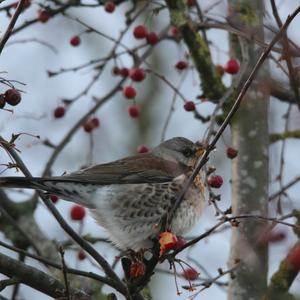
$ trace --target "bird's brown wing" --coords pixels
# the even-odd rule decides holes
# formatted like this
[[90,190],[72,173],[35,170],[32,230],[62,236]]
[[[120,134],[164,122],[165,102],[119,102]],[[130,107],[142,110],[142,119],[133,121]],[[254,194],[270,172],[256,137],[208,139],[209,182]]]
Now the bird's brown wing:
[[67,181],[92,183],[103,184],[117,184],[140,183],[151,183],[166,182],[170,181],[175,177],[186,172],[185,171],[184,167],[175,162],[156,157],[150,153],[145,153],[104,164],[98,165],[67,175],[59,177],[50,178],[59,181]]

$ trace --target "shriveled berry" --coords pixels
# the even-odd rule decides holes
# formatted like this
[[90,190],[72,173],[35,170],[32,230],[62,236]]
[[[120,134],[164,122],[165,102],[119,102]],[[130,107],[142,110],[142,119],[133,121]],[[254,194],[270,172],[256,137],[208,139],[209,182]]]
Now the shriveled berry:
[[55,118],[62,118],[65,114],[65,107],[63,106],[59,106],[54,110],[54,114],[53,112]]
[[113,13],[114,12],[116,7],[115,3],[111,1],[107,1],[104,6],[105,11],[109,13]]
[[181,237],[177,237],[176,249],[180,249],[181,248],[186,244],[186,240]]
[[79,45],[80,45],[81,41],[80,37],[76,35],[77,36],[73,36],[70,40],[70,44],[75,47]]
[[145,264],[141,261],[137,260],[139,261],[132,262],[131,266],[130,264],[130,269],[129,273],[130,277],[136,278],[137,277],[143,276],[145,274],[146,268]]
[[91,121],[89,120],[85,122],[84,122],[82,126],[83,126],[84,131],[88,133],[93,132],[91,131],[95,128],[94,127]]
[[100,125],[100,121],[98,117],[94,117],[90,119],[90,121],[94,128],[98,128]]
[[194,111],[195,109],[195,103],[192,101],[186,101],[184,105],[184,109],[187,111]]
[[238,150],[235,149],[231,147],[228,147],[226,151],[227,157],[231,159],[235,158],[238,154]]
[[81,206],[76,204],[71,207],[70,214],[72,220],[80,221],[83,220],[86,214],[86,212],[85,208]]
[[51,17],[51,15],[47,10],[41,9],[38,11],[38,15],[37,17],[38,21],[42,22],[40,23],[46,23]]
[[237,74],[239,72],[240,68],[240,64],[238,60],[234,59],[229,59],[231,60],[228,60],[226,64],[224,66],[224,71],[229,74]]
[[115,65],[112,69],[112,71],[111,71],[113,75],[117,76],[120,75],[120,68],[116,66]]
[[0,109],[3,109],[4,108],[6,103],[4,94],[0,94]]
[[145,153],[149,152],[149,148],[148,147],[144,145],[140,145],[139,147],[138,145],[137,152],[140,153]]
[[172,37],[177,38],[179,37],[180,33],[177,27],[173,26],[171,26],[169,30],[169,33]]
[[140,108],[136,105],[132,105],[128,107],[128,112],[130,116],[130,117],[135,118],[139,117],[140,115]]
[[216,66],[215,64],[215,69],[217,74],[221,77],[223,76],[225,72],[223,66],[218,64]]
[[120,76],[124,77],[128,77],[129,75],[129,69],[125,67],[124,67],[120,69],[119,72]]
[[182,70],[186,69],[188,66],[188,62],[186,61],[181,60],[179,61],[175,64],[175,66],[176,68],[181,71]]
[[139,25],[135,27],[133,31],[133,34],[136,39],[142,39],[146,38],[148,32],[146,26],[142,25]]
[[134,67],[136,68],[132,68],[129,73],[130,78],[134,81],[139,82],[143,81],[146,75],[144,70],[142,68]]
[[59,199],[57,195],[52,195],[54,194],[50,195],[50,200],[53,201],[51,202],[55,204]]
[[136,91],[134,87],[130,86],[125,86],[123,89],[123,94],[127,99],[131,99],[135,98],[136,94]]
[[85,254],[84,250],[80,249],[81,250],[77,253],[79,254],[77,255],[79,260],[81,261],[85,259],[86,257],[86,252]]
[[190,268],[185,269],[182,274],[182,276],[188,280],[195,280],[199,277],[199,273],[193,268],[189,267]]
[[5,97],[5,101],[9,104],[13,106],[15,106],[19,104],[21,100],[21,96],[20,92],[15,89],[10,89],[6,91],[4,95]]
[[156,33],[155,32],[152,32],[148,33],[146,37],[148,44],[153,45],[157,44],[159,40],[159,39]]
[[210,176],[207,182],[208,182],[208,185],[213,188],[219,188],[221,187],[223,183],[223,179],[222,177],[218,175],[213,175],[215,176]]

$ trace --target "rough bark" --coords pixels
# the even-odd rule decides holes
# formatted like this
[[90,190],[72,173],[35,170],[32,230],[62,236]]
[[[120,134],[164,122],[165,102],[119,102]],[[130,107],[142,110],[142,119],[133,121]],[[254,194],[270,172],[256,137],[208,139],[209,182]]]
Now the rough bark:
[[[232,164],[232,207],[234,215],[247,214],[259,214],[267,217],[268,207],[268,102],[268,90],[266,76],[268,67],[266,63],[256,78],[243,101],[239,110],[231,125],[232,135],[232,146],[239,150],[239,154]],[[267,279],[268,261],[267,246],[258,243],[259,237],[267,224],[253,220],[247,220],[240,223],[238,227],[233,228],[231,244],[230,265],[239,260],[239,266],[235,272],[235,276],[230,283],[228,299],[232,300],[261,299],[267,287]],[[240,26],[244,29],[258,35],[263,41],[263,30],[262,23],[264,7],[262,1],[229,0],[229,22],[233,22],[236,26]],[[240,59],[244,65],[248,63],[248,69],[251,70],[260,52],[254,42],[240,40],[236,37],[231,36],[231,55]],[[245,78],[248,72],[244,74]]]

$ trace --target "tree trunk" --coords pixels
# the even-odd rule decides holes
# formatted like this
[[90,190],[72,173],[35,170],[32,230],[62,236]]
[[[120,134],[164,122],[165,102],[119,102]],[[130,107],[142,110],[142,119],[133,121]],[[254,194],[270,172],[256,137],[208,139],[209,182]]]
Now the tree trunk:
[[[268,85],[266,78],[268,67],[265,63],[242,102],[239,110],[231,125],[232,137],[232,146],[238,150],[239,155],[232,161],[232,207],[234,215],[249,214],[267,216],[268,210],[268,149],[269,145],[268,138]],[[268,250],[266,245],[259,244],[258,240],[264,230],[266,223],[255,220],[247,219],[240,222],[239,227],[233,227],[230,256],[230,265],[233,266],[235,262],[240,261],[234,277],[230,282],[228,300],[261,299],[267,287]],[[234,26],[250,31],[263,40],[263,1],[229,0],[229,14],[228,21]],[[261,51],[253,42],[240,39],[236,36],[230,36],[230,48],[232,57],[236,57],[242,62],[242,66],[248,64],[247,69],[242,77],[246,78],[253,67]]]

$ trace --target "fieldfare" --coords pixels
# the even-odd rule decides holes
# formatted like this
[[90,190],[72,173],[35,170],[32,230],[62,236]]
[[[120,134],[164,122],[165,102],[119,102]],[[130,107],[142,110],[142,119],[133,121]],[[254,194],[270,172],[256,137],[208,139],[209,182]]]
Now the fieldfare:
[[[174,204],[184,184],[194,168],[198,158],[202,155],[204,148],[199,142],[194,143],[186,138],[178,137],[166,141],[154,148],[150,152],[128,157],[112,162],[94,166],[66,175],[46,178],[6,177],[0,178],[0,188],[25,188],[34,189],[57,195],[63,199],[80,204],[90,209],[91,213],[99,224],[107,230],[110,239],[115,245],[124,250],[129,249],[138,250],[142,248],[148,248],[152,246],[152,238],[156,236],[160,230],[162,219]],[[200,172],[186,193],[170,224],[171,231],[177,235],[181,235],[189,230],[196,223],[202,211],[204,200],[203,172]]]

